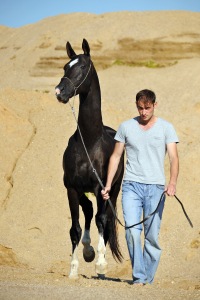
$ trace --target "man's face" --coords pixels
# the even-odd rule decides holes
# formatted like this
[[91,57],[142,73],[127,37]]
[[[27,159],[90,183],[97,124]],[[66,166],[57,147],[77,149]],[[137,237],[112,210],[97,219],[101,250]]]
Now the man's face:
[[152,117],[154,113],[154,108],[155,110],[156,103],[147,102],[143,100],[140,100],[136,103],[138,111],[140,116],[140,120],[144,123],[147,123]]

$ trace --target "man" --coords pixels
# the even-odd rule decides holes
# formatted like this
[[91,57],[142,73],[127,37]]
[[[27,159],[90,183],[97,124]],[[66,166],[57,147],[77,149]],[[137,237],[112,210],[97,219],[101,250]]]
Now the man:
[[[124,122],[120,126],[115,136],[116,144],[113,153],[110,158],[109,162],[107,180],[105,188],[101,193],[104,200],[109,199],[109,192],[122,154],[125,147],[127,160],[125,173],[122,186],[122,204],[124,220],[127,227],[140,222],[142,215],[145,217],[152,213],[156,208],[161,196],[164,191],[169,196],[174,196],[176,191],[176,186],[179,168],[179,162],[177,150],[178,137],[172,125],[168,122],[155,116],[154,112],[156,105],[156,96],[153,91],[145,89],[137,93],[136,98],[136,104],[139,116]],[[141,238],[141,234],[143,227],[141,224],[126,230],[126,239],[133,270],[132,275],[134,284],[143,285],[147,283],[152,283],[159,263],[161,252],[158,242],[158,238],[165,198],[165,194],[163,199],[156,213],[145,221],[144,226],[144,245],[142,248]],[[170,177],[169,182],[165,187],[164,161],[166,152],[168,153],[170,164]]]

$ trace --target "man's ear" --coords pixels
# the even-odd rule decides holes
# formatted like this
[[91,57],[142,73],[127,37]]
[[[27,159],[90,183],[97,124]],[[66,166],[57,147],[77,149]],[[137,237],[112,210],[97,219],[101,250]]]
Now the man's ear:
[[158,102],[155,102],[154,104],[154,108],[157,108],[158,106]]

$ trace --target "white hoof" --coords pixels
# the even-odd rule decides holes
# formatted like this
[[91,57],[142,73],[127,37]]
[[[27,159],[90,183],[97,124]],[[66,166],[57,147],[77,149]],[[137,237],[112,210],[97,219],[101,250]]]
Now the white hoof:
[[98,263],[97,261],[95,268],[97,274],[100,275],[98,274],[102,275],[105,275],[106,274],[108,270],[107,269],[107,262],[106,261],[102,263]]
[[78,274],[73,274],[71,271],[68,277],[69,279],[73,280],[77,280],[79,278]]
[[71,267],[69,277],[71,279],[78,279],[78,270],[79,262],[77,260],[73,260],[71,263]]

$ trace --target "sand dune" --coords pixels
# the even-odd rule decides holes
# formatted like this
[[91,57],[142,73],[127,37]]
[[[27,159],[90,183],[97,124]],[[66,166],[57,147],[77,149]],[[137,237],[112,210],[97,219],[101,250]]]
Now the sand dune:
[[[1,60],[0,85],[0,133],[1,137],[0,154],[0,229],[0,274],[2,299],[15,299],[11,297],[15,292],[16,299],[34,299],[25,292],[24,298],[20,297],[20,292],[14,285],[25,286],[34,284],[33,291],[39,291],[45,300],[46,295],[51,295],[53,300],[59,298],[56,289],[61,293],[65,291],[70,296],[70,288],[76,296],[88,300],[92,289],[97,300],[105,294],[112,299],[120,299],[126,294],[127,298],[142,299],[151,298],[162,299],[199,299],[200,253],[199,189],[200,183],[199,159],[200,143],[199,133],[200,117],[200,99],[199,95],[200,69],[200,14],[183,11],[149,12],[138,13],[129,11],[99,15],[80,13],[51,17],[34,24],[15,29],[0,26],[0,56]],[[54,94],[54,88],[58,83],[63,74],[62,68],[68,60],[65,49],[66,41],[70,41],[78,53],[82,53],[81,46],[83,37],[90,43],[92,59],[98,72],[102,95],[102,110],[104,123],[116,129],[120,122],[135,115],[134,97],[138,90],[145,88],[153,89],[156,93],[158,102],[157,115],[173,123],[179,136],[180,174],[176,193],[183,203],[194,225],[193,230],[189,225],[176,199],[167,198],[160,237],[160,242],[163,252],[154,285],[139,291],[130,286],[131,270],[123,229],[119,226],[120,243],[125,259],[122,264],[117,264],[107,248],[108,270],[108,280],[100,281],[95,279],[94,263],[87,264],[82,260],[80,248],[80,279],[76,282],[71,282],[67,277],[69,270],[71,250],[69,231],[71,224],[66,192],[62,183],[62,155],[69,138],[75,130],[76,126],[69,106],[57,103]],[[98,241],[97,230],[94,223],[92,229],[92,243],[95,248]],[[123,220],[119,195],[118,204],[119,218]],[[45,289],[46,282],[54,292]],[[78,97],[76,97],[76,110],[78,113]],[[170,168],[166,160],[166,172]],[[39,289],[38,284],[44,287],[44,291]],[[83,216],[81,220],[83,227]]]

